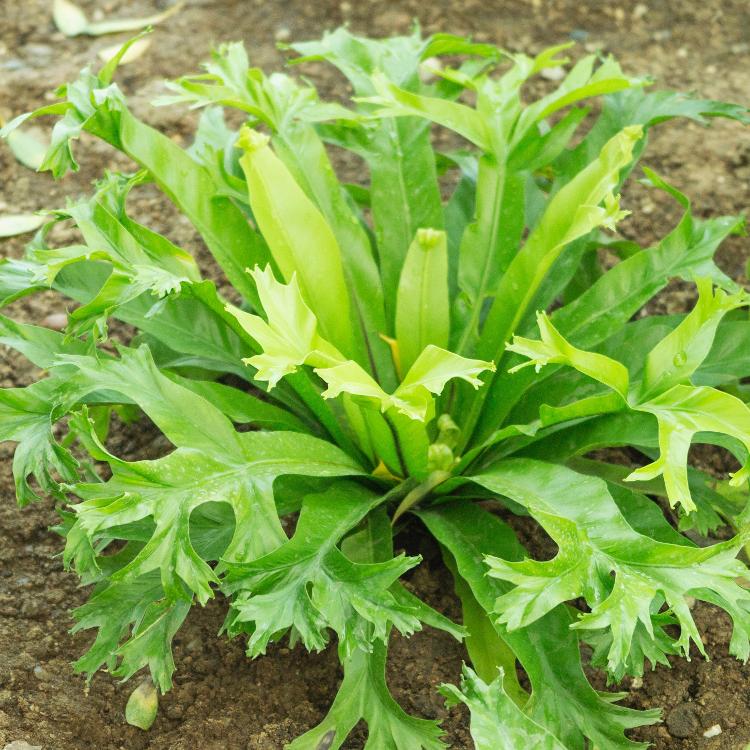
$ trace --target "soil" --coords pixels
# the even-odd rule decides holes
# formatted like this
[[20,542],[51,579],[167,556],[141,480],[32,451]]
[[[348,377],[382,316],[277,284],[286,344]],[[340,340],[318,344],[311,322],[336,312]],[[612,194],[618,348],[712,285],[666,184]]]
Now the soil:
[[[48,502],[20,511],[14,506],[9,445],[0,446],[0,746],[19,739],[48,750],[187,750],[275,750],[323,718],[341,676],[334,650],[312,655],[280,646],[256,661],[246,660],[241,643],[216,637],[225,611],[221,600],[194,610],[175,640],[176,685],[162,700],[158,720],[147,734],[124,723],[124,705],[135,683],[123,685],[102,673],[87,687],[70,666],[91,638],[88,633],[69,635],[69,609],[84,601],[87,594],[61,566],[61,540],[47,528],[56,520]],[[573,37],[586,50],[602,48],[615,54],[630,72],[655,75],[660,86],[698,91],[708,98],[746,102],[750,83],[750,12],[746,0],[670,0],[606,3],[595,0],[495,0],[362,2],[235,0],[188,0],[184,9],[156,31],[148,53],[122,70],[118,80],[142,116],[180,142],[188,142],[196,118],[192,112],[148,107],[164,79],[195,70],[216,42],[244,39],[254,63],[269,70],[284,63],[275,41],[313,37],[346,21],[355,32],[383,35],[406,31],[416,17],[426,32],[474,33],[475,37],[529,53]],[[635,707],[663,706],[666,723],[634,732],[633,738],[676,750],[740,749],[750,742],[750,669],[728,656],[729,621],[714,609],[699,605],[694,612],[712,660],[675,661],[672,670],[658,669],[631,686],[626,702]],[[0,113],[6,118],[50,100],[55,86],[95,59],[97,51],[122,37],[65,39],[53,26],[48,0],[0,0]],[[692,196],[698,215],[742,212],[750,191],[750,133],[722,120],[707,131],[693,123],[669,124],[655,130],[646,163]],[[463,654],[448,636],[428,629],[407,640],[394,637],[388,673],[392,690],[406,710],[422,716],[443,718],[448,740],[458,750],[472,747],[463,710],[446,712],[434,689],[441,681],[455,681]],[[0,146],[0,212],[22,212],[57,206],[84,192],[104,167],[128,169],[127,160],[84,136],[78,148],[82,171],[56,183],[17,164],[7,149]],[[645,245],[668,230],[677,212],[665,197],[635,185],[623,201],[635,214],[622,227],[627,235]],[[418,535],[399,541],[424,553],[426,561],[410,585],[440,610],[457,617],[451,586],[429,541]],[[139,218],[204,258],[204,251],[187,224],[157,194],[142,190],[132,207]],[[92,18],[146,15],[155,9],[152,1],[80,2]],[[142,424],[121,430],[117,448],[126,457],[142,456],[158,446],[154,432]],[[38,324],[64,308],[53,295],[40,295],[15,305],[12,314]],[[0,351],[0,386],[26,385],[35,373],[20,357]],[[730,239],[720,252],[720,263],[733,278],[742,279],[749,249],[746,239]],[[693,295],[687,284],[673,284],[655,303],[659,311],[685,310]],[[312,74],[327,94],[341,93],[341,80],[315,67]],[[18,239],[3,242],[1,254],[19,255],[23,243]],[[362,748],[365,734],[353,735],[347,747]]]

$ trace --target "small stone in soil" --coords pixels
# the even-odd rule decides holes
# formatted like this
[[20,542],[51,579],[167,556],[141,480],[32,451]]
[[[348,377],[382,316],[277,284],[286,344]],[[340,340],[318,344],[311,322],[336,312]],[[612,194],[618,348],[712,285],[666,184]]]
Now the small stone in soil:
[[669,712],[666,717],[666,726],[671,736],[677,738],[686,738],[696,733],[699,728],[700,724],[695,708],[691,703],[683,703],[678,705]]
[[722,727],[718,724],[714,724],[706,730],[703,734],[703,738],[712,738],[717,736],[722,733]]
[[42,665],[38,664],[34,667],[33,672],[34,676],[41,681],[48,681],[52,678],[50,674]]
[[544,78],[551,81],[557,81],[562,80],[565,76],[565,70],[560,66],[553,66],[555,67],[546,68],[542,69],[540,75]]
[[43,321],[43,326],[56,330],[62,330],[67,324],[67,315],[64,313],[53,313],[48,315],[47,315]]

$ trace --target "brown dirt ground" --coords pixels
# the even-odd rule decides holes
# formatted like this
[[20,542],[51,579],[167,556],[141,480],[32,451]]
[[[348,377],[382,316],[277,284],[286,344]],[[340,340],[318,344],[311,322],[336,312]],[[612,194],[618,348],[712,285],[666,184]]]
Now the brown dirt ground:
[[[47,529],[55,517],[47,503],[20,512],[13,503],[9,446],[0,446],[0,744],[22,739],[47,750],[181,750],[273,750],[320,720],[333,697],[340,676],[334,651],[313,655],[277,646],[267,657],[248,662],[239,643],[215,637],[224,614],[221,601],[194,611],[176,639],[177,686],[162,702],[158,720],[148,734],[125,724],[122,711],[133,683],[123,686],[104,673],[96,677],[88,690],[69,665],[89,641],[89,634],[69,635],[69,609],[86,599],[73,576],[62,571],[59,539]],[[357,32],[381,35],[406,31],[415,16],[427,31],[454,31],[529,52],[574,36],[590,49],[601,47],[616,54],[630,72],[653,74],[663,86],[696,91],[711,98],[746,102],[750,83],[750,10],[745,0],[666,0],[609,4],[591,0],[496,0],[363,2],[235,0],[188,0],[185,9],[157,31],[149,53],[123,70],[118,80],[144,117],[180,141],[188,141],[195,117],[183,111],[147,107],[163,79],[195,70],[215,42],[244,39],[254,63],[268,69],[283,64],[274,40],[312,37],[345,21]],[[633,734],[660,749],[709,750],[743,748],[750,739],[750,670],[727,655],[728,619],[700,605],[695,612],[712,660],[676,661],[672,670],[657,669],[631,690],[627,702],[636,707],[664,706],[667,723]],[[46,0],[0,0],[0,114],[7,117],[46,102],[57,84],[72,77],[113,38],[64,38],[53,26]],[[743,211],[750,191],[750,133],[723,121],[708,130],[683,122],[656,131],[646,161],[693,197],[699,215]],[[442,681],[454,681],[462,655],[448,636],[428,630],[408,640],[394,639],[388,679],[405,709],[430,718],[447,716],[433,688]],[[85,137],[78,150],[83,169],[57,184],[18,165],[5,147],[0,149],[0,212],[20,212],[61,205],[66,197],[81,194],[104,167],[127,168],[127,161]],[[668,202],[638,187],[629,190],[626,203],[634,212],[623,231],[645,244],[664,232],[675,214]],[[419,548],[427,560],[411,582],[434,605],[455,616],[457,607],[431,543],[418,537],[403,543]],[[140,219],[204,256],[188,225],[157,197],[144,191],[134,205]],[[151,1],[81,3],[91,15],[143,15],[154,10]],[[0,386],[24,385],[32,378],[32,368],[18,358],[0,351]],[[62,306],[51,294],[16,304],[12,313],[37,324]],[[748,241],[735,238],[721,252],[722,266],[737,279],[743,277]],[[144,426],[122,432],[119,448],[124,455],[144,455],[155,436]],[[464,712],[455,709],[446,718],[447,739],[458,749],[471,748]],[[661,310],[684,310],[692,292],[676,284],[659,299]],[[335,94],[340,81],[316,70],[322,89]],[[19,254],[21,240],[5,241],[1,254]],[[723,734],[706,740],[702,732],[718,723]],[[353,737],[348,747],[362,747],[363,735]]]

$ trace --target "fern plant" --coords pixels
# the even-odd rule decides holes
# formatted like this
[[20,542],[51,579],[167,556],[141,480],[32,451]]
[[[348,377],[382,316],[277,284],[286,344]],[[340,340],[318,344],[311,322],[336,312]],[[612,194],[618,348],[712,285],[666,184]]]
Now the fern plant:
[[[350,103],[324,102],[308,82],[251,67],[240,43],[221,46],[201,73],[171,83],[162,103],[204,108],[193,144],[187,149],[134,117],[113,78],[119,57],[59,89],[60,100],[7,125],[6,135],[30,116],[57,116],[44,166],[57,178],[76,168],[73,143],[85,131],[111,144],[137,163],[135,174],[106,173],[89,197],[52,212],[21,258],[0,262],[2,304],[50,287],[71,300],[64,334],[0,317],[0,338],[45,371],[38,383],[0,391],[0,439],[17,442],[13,467],[20,504],[51,494],[58,502],[65,561],[94,591],[75,613],[76,628],[97,630],[91,648],[74,666],[89,675],[104,667],[123,679],[147,668],[161,692],[172,684],[171,642],[190,609],[221,593],[229,601],[225,632],[246,638],[248,656],[257,657],[282,637],[316,651],[335,639],[345,676],[326,718],[290,745],[290,750],[339,749],[360,719],[368,724],[367,750],[434,750],[444,746],[437,722],[408,715],[393,699],[384,680],[389,634],[431,626],[465,640],[468,662],[460,685],[441,688],[450,701],[467,703],[477,748],[615,749],[641,746],[626,731],[658,720],[658,710],[634,711],[592,688],[582,668],[580,643],[593,646],[592,662],[615,682],[703,646],[688,604],[690,596],[722,608],[734,622],[730,651],[744,661],[750,652],[750,595],[743,584],[750,421],[744,378],[750,374],[749,296],[713,263],[721,240],[742,230],[741,217],[696,218],[685,195],[645,167],[643,182],[678,202],[683,218],[659,243],[645,249],[617,234],[621,189],[645,149],[650,128],[670,118],[750,120],[747,108],[649,88],[649,80],[627,76],[612,58],[582,57],[543,97],[528,101],[526,82],[549,67],[565,65],[562,45],[531,57],[448,34],[370,40],[340,29],[316,41],[290,45],[298,62],[324,60],[342,71],[354,91]],[[464,611],[461,626],[430,608],[402,583],[420,559],[393,553],[393,533],[420,525],[438,542]],[[146,182],[155,183],[193,224],[221,270],[220,287],[188,253],[128,214],[127,196]],[[114,413],[147,415],[174,448],[156,460],[127,461],[106,447],[110,419]],[[697,303],[684,315],[638,315],[674,277],[696,283]],[[558,545],[552,560],[532,560],[504,518],[529,515]],[[695,440],[728,449],[742,467],[726,481],[687,462]],[[368,173],[355,185],[339,181],[329,147],[342,149]],[[104,346],[112,317],[138,330],[129,345]],[[697,545],[685,530],[706,536],[721,525],[734,529],[732,539]],[[61,221],[77,227],[78,241],[60,247],[50,230]],[[629,446],[635,467],[624,467],[600,449]],[[236,132],[223,120],[226,107],[244,112],[246,123]]]

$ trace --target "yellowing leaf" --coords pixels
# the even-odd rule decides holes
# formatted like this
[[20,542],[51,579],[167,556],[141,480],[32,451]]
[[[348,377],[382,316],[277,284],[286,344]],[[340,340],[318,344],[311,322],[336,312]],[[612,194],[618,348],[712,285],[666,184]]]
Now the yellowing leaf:
[[126,705],[125,715],[127,723],[143,730],[148,730],[152,725],[156,718],[158,710],[158,694],[155,685],[151,679],[147,677],[131,694]]
[[0,238],[4,238],[27,233],[33,231],[42,225],[45,221],[45,217],[34,214],[11,214],[0,216]]

